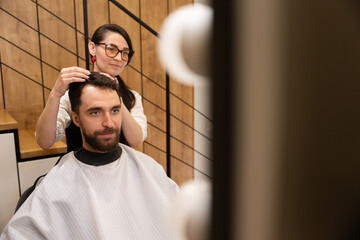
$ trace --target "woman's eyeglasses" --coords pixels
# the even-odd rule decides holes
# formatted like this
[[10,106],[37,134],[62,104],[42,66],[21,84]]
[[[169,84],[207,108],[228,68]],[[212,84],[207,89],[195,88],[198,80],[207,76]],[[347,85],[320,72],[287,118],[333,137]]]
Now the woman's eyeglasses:
[[135,52],[129,49],[121,50],[120,51],[116,45],[109,43],[99,43],[96,45],[104,45],[105,47],[105,52],[108,57],[115,58],[120,52],[121,56],[121,60],[129,62],[130,61],[134,53]]

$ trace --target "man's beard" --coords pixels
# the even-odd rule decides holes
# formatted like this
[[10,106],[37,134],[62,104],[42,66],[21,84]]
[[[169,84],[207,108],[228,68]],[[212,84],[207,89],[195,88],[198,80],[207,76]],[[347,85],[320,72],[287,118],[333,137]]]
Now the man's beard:
[[[101,131],[96,131],[93,133],[89,133],[84,130],[83,131],[83,135],[85,140],[92,148],[101,152],[108,152],[114,149],[118,146],[119,142],[120,134],[120,129],[118,128],[105,128],[105,130]],[[98,140],[98,136],[102,134],[109,134],[111,133],[115,133],[114,137],[109,139],[105,139],[99,138]]]

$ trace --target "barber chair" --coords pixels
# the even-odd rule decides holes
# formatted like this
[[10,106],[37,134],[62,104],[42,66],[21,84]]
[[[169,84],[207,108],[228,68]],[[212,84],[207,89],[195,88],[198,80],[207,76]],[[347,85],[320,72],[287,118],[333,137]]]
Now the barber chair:
[[[40,176],[35,180],[34,184],[22,193],[18,201],[15,210],[15,214],[17,211],[26,200],[40,183],[46,175],[47,174],[45,174]],[[62,156],[57,160],[57,161],[54,166],[56,166],[59,162],[61,160]]]
[[40,176],[35,180],[34,184],[22,193],[18,201],[15,210],[15,214],[17,211],[25,201],[31,194],[34,190],[36,187],[42,180],[46,175],[47,174],[45,174]]

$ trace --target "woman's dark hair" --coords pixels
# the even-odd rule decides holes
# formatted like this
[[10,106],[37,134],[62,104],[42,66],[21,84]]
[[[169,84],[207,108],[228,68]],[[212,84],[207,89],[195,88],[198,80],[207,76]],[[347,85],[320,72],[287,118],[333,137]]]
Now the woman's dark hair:
[[[105,24],[96,29],[91,39],[92,43],[98,44],[103,41],[107,33],[111,32],[115,33],[119,33],[122,37],[123,36],[127,43],[129,47],[129,49],[133,51],[133,48],[132,43],[130,37],[126,31],[126,30],[116,24]],[[135,103],[135,97],[133,93],[131,92],[129,88],[125,83],[120,76],[116,76],[119,83],[119,89],[123,102],[129,111],[132,109]]]
[[133,48],[131,40],[128,34],[125,29],[116,24],[105,24],[96,29],[91,39],[92,42],[96,44],[98,44],[103,41],[103,40],[108,32],[113,32],[118,33],[123,36],[126,41],[128,45],[130,50],[133,50]]

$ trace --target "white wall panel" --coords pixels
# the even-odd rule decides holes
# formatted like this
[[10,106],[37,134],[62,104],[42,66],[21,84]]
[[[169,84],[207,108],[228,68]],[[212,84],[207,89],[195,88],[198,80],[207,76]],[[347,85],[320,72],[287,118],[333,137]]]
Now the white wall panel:
[[34,184],[35,180],[40,176],[47,173],[55,164],[59,157],[52,157],[54,158],[49,158],[43,159],[24,162],[19,163],[19,167],[20,183],[21,193],[22,193],[27,189]]
[[14,133],[7,133],[3,134],[0,134],[0,183],[1,181],[0,188],[0,233],[13,215],[17,202],[19,198],[19,190],[17,170],[16,161],[16,155],[14,137]]

